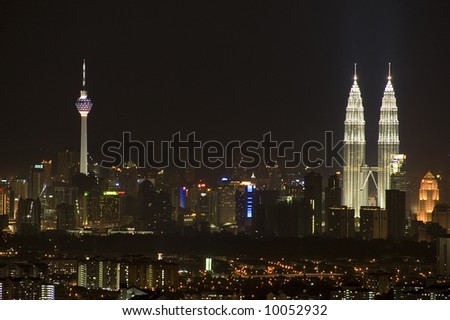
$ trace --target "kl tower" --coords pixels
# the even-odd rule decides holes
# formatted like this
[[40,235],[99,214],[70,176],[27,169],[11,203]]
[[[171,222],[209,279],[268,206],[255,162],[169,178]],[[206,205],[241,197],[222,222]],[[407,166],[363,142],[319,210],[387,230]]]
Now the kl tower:
[[75,104],[81,116],[81,134],[80,157],[80,168],[79,172],[83,174],[88,174],[87,154],[87,118],[90,111],[93,105],[91,101],[88,97],[86,86],[86,70],[85,61],[83,58],[83,71],[82,88],[80,92],[80,96],[77,100]]

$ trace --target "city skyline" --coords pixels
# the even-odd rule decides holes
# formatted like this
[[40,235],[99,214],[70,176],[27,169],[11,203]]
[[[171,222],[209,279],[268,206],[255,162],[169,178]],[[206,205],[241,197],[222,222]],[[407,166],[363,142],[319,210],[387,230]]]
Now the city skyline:
[[[354,300],[450,300],[450,149],[447,94],[450,83],[450,4],[431,1],[414,2],[383,0],[369,3],[355,0],[275,2],[147,1],[103,3],[83,0],[62,4],[53,0],[26,3],[0,0],[0,93],[2,109],[0,177],[0,300]],[[290,309],[267,304],[264,315],[286,315]],[[310,305],[299,301],[299,305],[309,315]],[[137,309],[121,308],[124,316]],[[143,313],[159,317],[157,311]]]
[[[207,16],[197,14],[198,22],[192,23],[186,17],[198,8],[194,3],[185,14],[170,4],[160,7],[144,6],[144,12],[152,13],[153,19],[147,19],[132,9],[124,21],[134,18],[129,30],[113,29],[109,18],[103,18],[103,26],[90,19],[100,8],[94,4],[74,8],[63,13],[56,7],[37,7],[34,13],[31,8],[8,4],[2,12],[6,22],[11,22],[2,31],[11,46],[2,51],[3,61],[10,61],[0,77],[0,92],[8,108],[4,112],[8,121],[2,129],[11,134],[7,140],[0,175],[7,176],[26,174],[33,163],[54,157],[59,150],[78,150],[77,123],[71,107],[80,78],[79,65],[85,56],[90,66],[90,88],[97,106],[89,117],[91,134],[89,148],[94,159],[98,162],[100,146],[106,140],[116,138],[125,130],[130,130],[139,138],[161,140],[178,131],[189,132],[193,129],[207,139],[228,140],[253,137],[269,128],[276,136],[302,143],[322,135],[324,130],[330,129],[343,138],[342,122],[352,63],[357,62],[359,79],[365,106],[366,118],[377,119],[387,62],[392,62],[400,120],[400,136],[407,137],[400,152],[408,155],[408,172],[414,177],[421,177],[429,168],[434,172],[447,170],[448,149],[446,140],[439,149],[427,142],[445,134],[445,101],[444,96],[448,64],[438,58],[447,51],[418,47],[416,39],[401,36],[413,34],[430,44],[441,36],[444,10],[431,21],[426,13],[435,8],[430,4],[418,4],[406,7],[399,4],[373,6],[374,19],[386,16],[385,25],[374,23],[381,28],[373,31],[374,20],[363,21],[370,13],[363,5],[352,5],[353,15],[344,10],[352,2],[346,2],[341,6],[331,5],[322,9],[325,16],[297,19],[284,7],[271,8],[263,6],[257,8],[275,28],[268,32],[262,21],[252,16],[251,23],[246,21],[245,7],[237,13],[231,6],[215,12],[213,21]],[[69,46],[59,46],[58,57],[50,51],[55,45],[51,40],[64,34],[82,34],[82,47],[65,36],[60,40]],[[425,135],[416,133],[416,119],[426,119],[425,110],[434,122]],[[155,42],[133,41],[127,36],[131,28],[135,37],[145,34],[147,25],[162,28],[148,33]],[[328,34],[328,27],[339,18],[346,20],[342,27],[317,42],[316,36]],[[35,25],[42,32],[38,42],[20,41],[26,39],[28,30]],[[367,124],[367,145],[373,145],[378,131],[376,124]],[[52,29],[43,22],[48,15],[61,20],[61,30]],[[64,20],[75,15],[82,9],[80,31]],[[290,8],[302,15],[317,8],[313,5]],[[290,115],[276,127],[270,119],[273,115]],[[188,40],[168,35],[189,34],[193,45],[179,47]],[[343,48],[347,47],[341,55],[329,49],[340,40]],[[319,22],[324,24],[309,37],[300,26],[310,30]],[[376,163],[376,150],[367,150],[368,163]],[[281,25],[270,8],[288,16]],[[236,18],[236,25],[230,25],[224,17],[227,13]],[[211,37],[203,27],[207,22],[217,37]],[[22,19],[20,25],[10,21],[20,12]],[[304,37],[305,42],[291,41],[296,33]],[[165,19],[170,11],[174,14],[168,29]],[[108,12],[113,17],[119,14],[113,4]],[[369,34],[384,34],[382,38],[370,39]],[[101,31],[116,38],[99,37]],[[16,112],[19,107],[26,110],[26,116]],[[376,47],[381,51],[376,55],[370,50]],[[338,9],[335,14],[328,11],[334,6]],[[412,19],[423,14],[424,20]],[[274,38],[279,46],[272,49]],[[203,9],[215,9],[212,4]],[[314,55],[322,45],[319,56]],[[237,52],[235,46],[244,48]],[[250,129],[256,121],[256,129]],[[255,54],[248,60],[253,49]],[[236,126],[243,130],[232,130]]]

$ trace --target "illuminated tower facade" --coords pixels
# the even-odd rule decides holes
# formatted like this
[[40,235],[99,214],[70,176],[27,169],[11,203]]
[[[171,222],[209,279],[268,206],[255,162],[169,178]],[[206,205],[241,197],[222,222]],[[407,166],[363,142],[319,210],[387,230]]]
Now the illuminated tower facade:
[[391,65],[389,64],[388,82],[385,88],[380,111],[378,148],[378,202],[378,206],[382,208],[386,207],[385,191],[391,189],[391,185],[390,168],[393,156],[399,153],[399,129],[398,112],[394,89],[391,82]]
[[439,199],[439,192],[438,181],[429,170],[421,181],[419,192],[419,210],[417,218],[418,221],[428,222],[432,221],[432,213],[435,205]]
[[359,211],[361,206],[367,205],[368,199],[368,189],[364,185],[364,175],[361,169],[362,166],[365,166],[366,150],[365,129],[364,110],[360,90],[357,82],[356,69],[356,64],[353,84],[349,94],[348,103],[346,110],[345,128],[344,137],[344,158],[345,162],[343,170],[343,204],[355,210],[355,216],[359,219]]
[[390,190],[399,190],[405,192],[407,191],[407,185],[405,168],[406,156],[405,154],[396,154],[391,157],[390,172]]
[[81,116],[81,133],[80,156],[80,173],[88,174],[87,151],[87,118],[90,111],[93,105],[91,101],[88,97],[86,86],[86,69],[85,60],[83,60],[83,73],[82,88],[80,92],[80,96],[77,100],[75,104]]

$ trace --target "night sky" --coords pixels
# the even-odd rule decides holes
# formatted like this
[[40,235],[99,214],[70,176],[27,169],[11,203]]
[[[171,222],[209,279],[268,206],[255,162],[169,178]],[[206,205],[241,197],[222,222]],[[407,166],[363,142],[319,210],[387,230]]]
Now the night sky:
[[414,176],[424,175],[427,170],[449,170],[450,138],[450,101],[450,3],[427,1],[166,1],[0,1],[0,82],[1,134],[0,175],[26,174],[31,164],[44,158],[54,158],[57,151],[79,148],[80,117],[74,105],[81,87],[81,67],[83,57],[87,60],[88,90],[94,105],[88,120],[89,152],[100,162],[100,145],[106,140],[120,138],[123,130],[131,131],[136,140],[165,140],[178,130],[185,134],[195,130],[200,140],[260,139],[265,132],[272,131],[273,138],[294,140],[299,148],[308,139],[323,139],[324,130],[332,130],[342,139],[346,104],[352,81],[353,62],[358,62],[358,77],[365,108],[369,165],[376,165],[379,110],[388,70],[388,62],[392,62],[393,80],[399,110],[401,150],[408,158],[408,170]]

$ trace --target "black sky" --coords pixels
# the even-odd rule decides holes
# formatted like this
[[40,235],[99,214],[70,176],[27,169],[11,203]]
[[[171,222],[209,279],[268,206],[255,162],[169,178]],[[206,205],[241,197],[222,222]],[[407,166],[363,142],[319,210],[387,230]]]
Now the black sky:
[[131,131],[138,140],[165,140],[178,131],[188,133],[195,130],[199,138],[221,140],[259,138],[269,130],[275,138],[294,140],[299,146],[309,139],[322,139],[325,130],[332,130],[342,139],[346,102],[352,81],[352,64],[358,62],[359,82],[365,104],[369,162],[375,166],[379,111],[389,61],[393,66],[393,81],[399,109],[401,149],[408,157],[408,169],[415,175],[423,175],[427,169],[449,170],[450,139],[448,95],[450,91],[450,5],[443,2],[421,1],[186,1],[0,1],[0,82],[1,134],[0,175],[25,174],[32,162],[53,156],[58,150],[78,149],[80,119],[74,105],[80,91],[82,58],[86,58],[88,65],[88,90],[94,104],[88,123],[90,152],[98,158],[101,144],[106,140],[120,137],[123,130]]

